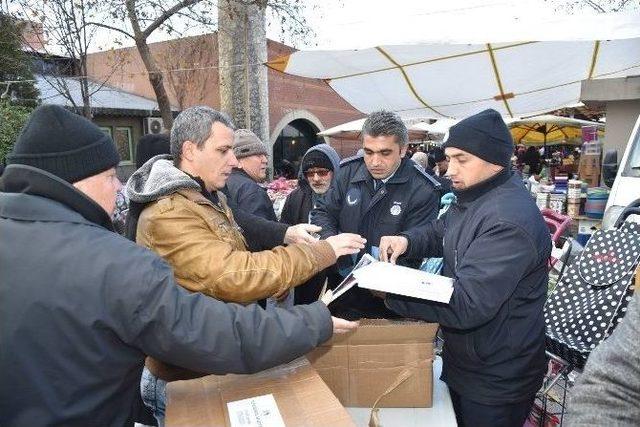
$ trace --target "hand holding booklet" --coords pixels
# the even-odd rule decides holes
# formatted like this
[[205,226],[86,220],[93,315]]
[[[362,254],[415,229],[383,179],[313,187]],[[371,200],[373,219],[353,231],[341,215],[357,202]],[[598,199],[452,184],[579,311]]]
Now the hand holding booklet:
[[449,303],[453,290],[453,280],[443,276],[406,267],[378,261],[368,254],[365,254],[350,273],[333,291],[333,295],[329,303],[335,300],[355,285],[367,289],[444,303]]

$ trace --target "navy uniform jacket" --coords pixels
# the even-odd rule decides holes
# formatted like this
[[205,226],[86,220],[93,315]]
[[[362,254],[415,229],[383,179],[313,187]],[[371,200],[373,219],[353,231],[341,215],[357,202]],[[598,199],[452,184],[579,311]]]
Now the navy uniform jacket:
[[[399,167],[393,176],[385,183],[380,185],[374,191],[374,180],[366,167],[363,157],[354,157],[343,162],[336,180],[328,191],[318,202],[318,207],[311,212],[311,222],[323,228],[319,235],[323,238],[343,232],[358,233],[367,239],[366,247],[359,256],[366,252],[371,253],[371,248],[379,246],[380,238],[387,235],[396,235],[406,230],[423,225],[436,218],[439,209],[440,185],[412,160],[403,158]],[[374,298],[367,290],[354,289],[359,297],[349,299],[349,304],[358,306],[363,315],[374,316],[395,317],[378,298]],[[342,257],[338,265],[343,271],[353,266],[354,260],[350,257]],[[406,259],[404,264],[418,268],[421,259]]]

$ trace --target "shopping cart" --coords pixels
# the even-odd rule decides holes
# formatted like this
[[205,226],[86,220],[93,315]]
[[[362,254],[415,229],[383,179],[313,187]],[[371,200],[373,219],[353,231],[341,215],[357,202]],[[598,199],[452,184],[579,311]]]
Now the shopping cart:
[[570,216],[560,214],[553,210],[548,208],[542,208],[541,211],[542,216],[550,231],[552,241],[556,247],[564,234],[571,224],[572,220]]
[[640,199],[625,208],[612,230],[596,230],[579,257],[568,266],[554,290],[549,296],[545,308],[547,355],[550,361],[548,374],[536,404],[543,414],[538,425],[561,425],[566,409],[566,396],[574,376],[582,370],[591,351],[601,342],[607,338],[622,319],[634,292],[633,280],[640,261],[640,224],[626,221],[630,215],[640,215]]

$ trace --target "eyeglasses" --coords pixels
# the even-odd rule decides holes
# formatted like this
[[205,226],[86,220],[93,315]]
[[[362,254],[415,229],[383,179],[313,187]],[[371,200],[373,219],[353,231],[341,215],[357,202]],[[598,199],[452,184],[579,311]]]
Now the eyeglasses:
[[323,178],[327,176],[331,171],[327,169],[317,169],[315,170],[308,170],[304,172],[304,176],[309,179],[316,175],[321,178]]

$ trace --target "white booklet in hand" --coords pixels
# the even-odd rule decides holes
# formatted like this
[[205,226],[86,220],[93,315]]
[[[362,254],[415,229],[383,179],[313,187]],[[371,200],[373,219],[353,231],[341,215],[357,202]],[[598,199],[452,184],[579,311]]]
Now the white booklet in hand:
[[345,278],[332,292],[328,299],[323,299],[327,305],[334,301],[354,286],[357,285],[362,288],[407,296],[444,303],[449,303],[453,290],[453,280],[446,277],[406,267],[378,261],[369,254],[365,254],[356,265],[352,271]]
[[358,262],[351,271],[342,281],[336,288],[332,290],[332,295],[331,299],[327,303],[327,305],[335,300],[345,293],[350,289],[357,284],[353,274],[356,270],[364,266],[378,262],[371,255],[365,254]]
[[396,294],[449,304],[453,289],[453,279],[415,269],[383,262],[373,262],[352,273],[359,287],[372,290]]

